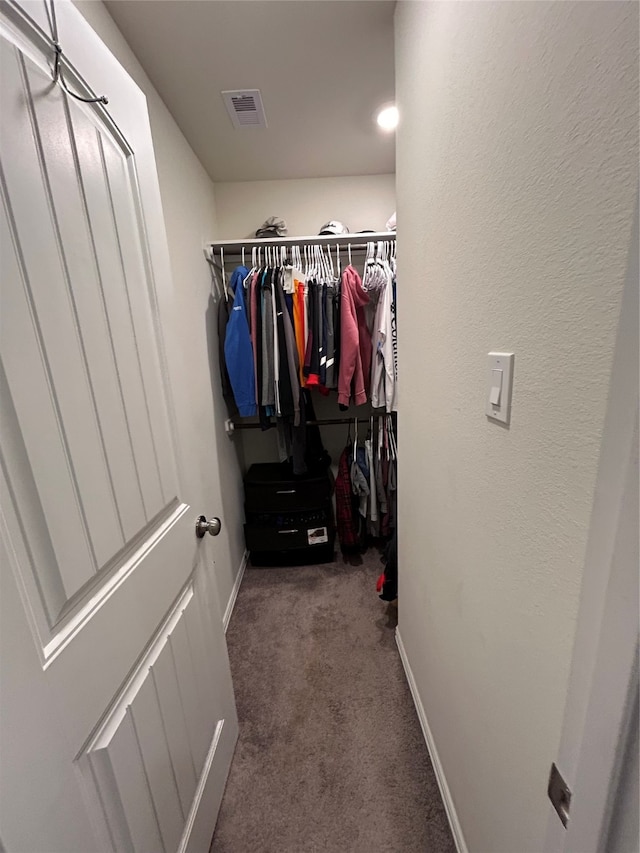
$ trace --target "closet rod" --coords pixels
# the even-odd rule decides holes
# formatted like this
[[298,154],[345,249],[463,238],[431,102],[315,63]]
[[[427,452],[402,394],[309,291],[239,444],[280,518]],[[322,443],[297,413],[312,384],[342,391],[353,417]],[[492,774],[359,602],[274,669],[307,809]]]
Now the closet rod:
[[[309,420],[305,422],[305,426],[319,426],[349,424],[354,424],[354,416],[347,418],[337,418],[329,419]],[[237,423],[228,419],[225,423],[226,432],[230,433],[236,430],[253,429],[262,429],[262,425],[258,422],[244,423]],[[359,422],[364,422],[368,421],[371,415],[358,418]],[[379,417],[384,416],[375,414],[373,417]]]
[[323,235],[296,237],[259,238],[242,240],[227,240],[209,243],[209,248],[216,252],[222,248],[225,252],[231,254],[256,247],[307,246],[317,245],[321,246],[332,245],[346,246],[350,244],[352,249],[366,249],[368,243],[383,241],[395,241],[397,232],[372,232],[370,233],[357,233],[342,235]]

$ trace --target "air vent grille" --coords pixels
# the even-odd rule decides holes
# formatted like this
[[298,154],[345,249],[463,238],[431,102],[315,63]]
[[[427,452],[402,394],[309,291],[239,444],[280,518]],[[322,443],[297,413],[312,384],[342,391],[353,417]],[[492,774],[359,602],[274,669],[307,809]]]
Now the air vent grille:
[[267,127],[266,118],[260,90],[254,89],[252,90],[238,90],[222,91],[222,95],[229,115],[234,126],[239,129],[249,127]]

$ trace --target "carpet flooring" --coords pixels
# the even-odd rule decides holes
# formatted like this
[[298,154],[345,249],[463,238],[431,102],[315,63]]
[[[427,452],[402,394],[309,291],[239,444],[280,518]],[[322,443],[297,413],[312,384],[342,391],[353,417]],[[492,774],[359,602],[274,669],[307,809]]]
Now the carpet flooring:
[[240,726],[240,733],[210,853],[456,853],[454,844],[395,642],[396,609],[376,597],[375,581],[382,568],[377,551],[370,549],[357,566],[346,564],[341,556],[332,564],[291,568],[247,568],[227,634]]

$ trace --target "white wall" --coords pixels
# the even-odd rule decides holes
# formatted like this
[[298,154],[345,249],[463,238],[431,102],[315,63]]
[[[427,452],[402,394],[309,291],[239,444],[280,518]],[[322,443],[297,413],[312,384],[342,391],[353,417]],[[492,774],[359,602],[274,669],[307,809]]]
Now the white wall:
[[328,220],[340,220],[353,232],[361,230],[383,231],[388,220],[395,209],[395,175],[382,175],[267,181],[215,183],[220,239],[231,239],[251,237],[267,218],[274,215],[284,219],[287,223],[289,236],[302,236],[315,235]]
[[[143,91],[147,97],[168,241],[175,295],[175,310],[171,311],[172,334],[182,345],[182,363],[181,367],[193,381],[173,381],[179,432],[188,481],[193,487],[193,496],[188,496],[196,513],[221,516],[224,528],[215,541],[207,539],[205,546],[215,564],[215,574],[222,611],[226,607],[244,551],[242,524],[242,484],[238,465],[224,430],[226,410],[220,389],[217,355],[217,333],[209,270],[203,255],[204,243],[216,237],[217,223],[213,184],[206,173],[102,3],[97,0],[76,0],[76,4],[89,23]],[[216,458],[218,462],[222,491],[218,480]]]
[[[475,853],[527,853],[542,850],[549,805],[546,796],[547,773],[558,749],[609,380],[638,181],[638,9],[635,3],[459,3],[399,2],[396,13],[396,91],[402,120],[397,139],[399,310],[400,426],[400,631],[468,848]],[[486,355],[491,349],[516,352],[511,428],[492,424],[484,416]]]

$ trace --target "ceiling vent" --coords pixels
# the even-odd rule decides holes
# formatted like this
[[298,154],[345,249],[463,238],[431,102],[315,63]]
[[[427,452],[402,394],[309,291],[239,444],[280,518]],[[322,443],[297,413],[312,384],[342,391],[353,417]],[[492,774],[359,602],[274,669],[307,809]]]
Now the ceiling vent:
[[250,89],[242,90],[223,91],[222,94],[228,113],[235,128],[254,127],[267,127],[267,123],[264,108],[259,89]]

